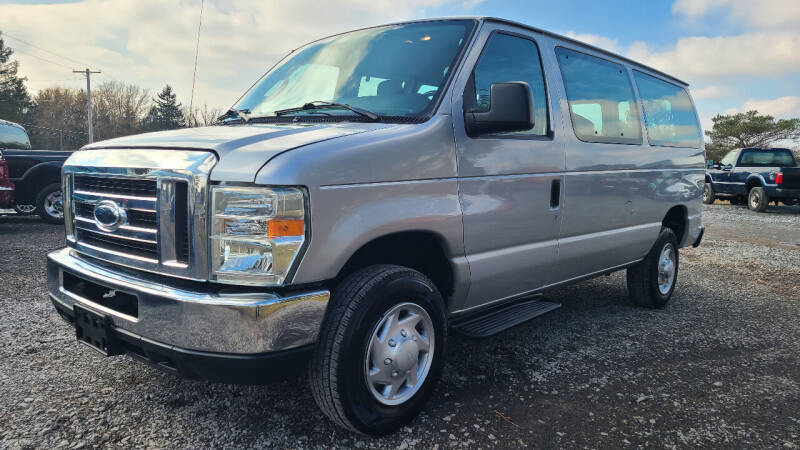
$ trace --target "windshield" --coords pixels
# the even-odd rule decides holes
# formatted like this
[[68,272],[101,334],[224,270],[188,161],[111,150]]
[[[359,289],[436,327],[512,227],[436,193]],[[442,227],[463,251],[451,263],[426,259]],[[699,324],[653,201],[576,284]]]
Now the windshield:
[[781,167],[794,166],[794,160],[791,151],[787,149],[773,149],[769,150],[757,150],[759,151],[744,150],[739,164],[740,166],[761,167]]
[[[378,27],[346,33],[312,43],[296,51],[270,71],[243,96],[233,109],[244,112],[248,117],[276,117],[275,112],[292,108],[299,108],[311,102],[329,102],[349,105],[384,117],[423,117],[429,115],[435,106],[474,25],[472,20],[453,20],[447,21],[420,22]],[[300,116],[334,116],[359,117],[353,110],[328,106],[294,111],[288,115],[296,120]],[[284,110],[280,115],[287,117]]]

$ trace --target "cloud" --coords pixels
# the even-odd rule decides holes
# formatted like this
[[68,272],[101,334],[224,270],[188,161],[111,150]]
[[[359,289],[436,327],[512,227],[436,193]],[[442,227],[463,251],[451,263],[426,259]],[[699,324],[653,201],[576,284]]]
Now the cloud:
[[[45,5],[7,4],[2,6],[3,23],[0,29],[24,40],[102,70],[103,74],[92,77],[93,83],[114,79],[140,85],[155,92],[167,83],[173,85],[181,101],[188,104],[191,85],[200,0],[143,0],[131,1],[87,0],[83,2]],[[446,5],[469,8],[481,0],[375,0],[299,1],[285,2],[236,0],[216,1],[205,1],[195,97],[195,104],[207,103],[211,106],[228,107],[264,72],[292,49],[313,40],[346,30],[408,19],[423,14],[425,9]],[[32,80],[28,85],[32,92],[56,84],[81,87],[86,85],[80,79],[61,81],[70,78],[77,78],[69,69],[42,61],[22,52],[31,53],[82,70],[84,65],[68,62],[9,39],[7,43],[20,51],[13,56],[20,61],[20,73]]]
[[722,11],[727,12],[729,19],[738,22],[759,28],[784,27],[797,27],[800,22],[800,3],[796,0],[677,0],[673,5],[672,9],[673,13],[682,15],[691,20],[696,20],[710,14],[718,14]]
[[724,112],[727,114],[734,114],[740,112],[744,112],[756,109],[759,113],[771,115],[777,118],[796,118],[800,117],[800,97],[796,96],[784,96],[774,99],[753,99],[745,101],[741,107],[737,108],[733,108]]
[[617,40],[610,38],[598,35],[587,33],[579,33],[569,30],[566,34],[567,37],[613,52],[619,53],[621,49]]
[[711,37],[689,37],[679,39],[673,47],[665,50],[655,51],[639,43],[629,49],[630,56],[636,60],[692,82],[702,79],[712,79],[740,75],[778,76],[800,71],[800,31],[779,31],[777,32],[754,32],[733,36]]
[[695,100],[699,100],[712,99],[726,97],[733,95],[733,91],[729,87],[725,86],[714,85],[710,85],[703,88],[691,89],[692,96]]

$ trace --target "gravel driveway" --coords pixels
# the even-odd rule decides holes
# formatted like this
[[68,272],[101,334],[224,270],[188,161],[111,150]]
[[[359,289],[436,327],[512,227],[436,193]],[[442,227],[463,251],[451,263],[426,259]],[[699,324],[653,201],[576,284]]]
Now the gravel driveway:
[[725,204],[705,206],[706,237],[700,249],[682,249],[678,289],[667,309],[654,311],[635,308],[627,301],[623,272],[546,293],[547,299],[563,303],[563,308],[495,337],[480,341],[452,338],[443,379],[424,413],[407,428],[383,439],[362,438],[337,429],[316,409],[305,379],[259,387],[221,385],[180,380],[124,357],[106,359],[76,343],[72,330],[55,314],[45,291],[45,253],[63,245],[63,228],[13,214],[0,216],[0,447],[20,448],[141,447],[187,448],[210,447],[407,447],[430,448],[469,447],[747,447],[800,448],[800,208],[771,208],[763,215]]

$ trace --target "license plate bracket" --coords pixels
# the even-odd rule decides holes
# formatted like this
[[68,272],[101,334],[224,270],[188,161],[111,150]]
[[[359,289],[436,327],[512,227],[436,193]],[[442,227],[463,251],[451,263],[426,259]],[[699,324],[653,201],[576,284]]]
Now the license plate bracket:
[[76,337],[78,341],[107,356],[112,356],[124,353],[121,343],[114,335],[113,330],[113,323],[110,317],[106,315],[102,315],[80,305],[76,302],[73,306],[75,325]]

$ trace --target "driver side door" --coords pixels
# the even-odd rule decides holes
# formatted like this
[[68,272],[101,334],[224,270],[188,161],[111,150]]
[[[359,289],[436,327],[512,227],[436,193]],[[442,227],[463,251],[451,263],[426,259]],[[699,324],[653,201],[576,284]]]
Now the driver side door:
[[[459,195],[462,212],[466,257],[470,265],[471,282],[467,300],[456,310],[465,310],[511,298],[557,281],[558,240],[560,227],[564,161],[563,146],[555,141],[554,114],[546,87],[545,50],[549,44],[541,35],[491,25],[483,29],[477,45],[472,48],[465,67],[473,68],[461,74],[454,92],[453,117],[457,151]],[[493,83],[524,81],[530,86],[534,104],[534,126],[531,130],[490,134],[473,137],[467,135],[464,122],[464,111],[487,111],[492,101],[490,88]]]
[[738,156],[739,152],[738,150],[731,150],[719,161],[720,168],[716,169],[712,168],[708,170],[709,175],[711,178],[716,192],[727,194],[733,193],[733,189],[731,183],[731,173]]

